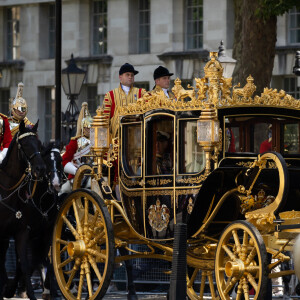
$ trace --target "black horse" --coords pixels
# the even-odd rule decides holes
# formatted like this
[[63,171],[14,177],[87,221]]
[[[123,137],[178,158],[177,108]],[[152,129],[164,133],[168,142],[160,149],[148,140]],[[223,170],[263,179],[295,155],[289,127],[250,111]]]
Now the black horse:
[[[54,222],[60,205],[57,193],[60,191],[64,174],[62,164],[62,160],[58,146],[52,143],[43,148],[41,154],[46,166],[46,172],[45,179],[37,184],[36,191],[31,200],[31,203],[36,211],[40,213],[39,221],[40,229],[33,236],[31,233],[27,249],[28,260],[30,263],[31,275],[35,269],[41,271],[41,267],[43,266],[47,268],[46,278],[44,284],[44,291],[48,292],[42,295],[46,298],[59,298],[58,293],[57,295],[58,286],[54,277],[53,268],[49,261],[48,256],[51,241]],[[26,291],[26,274],[23,274],[20,265],[17,250],[16,252],[16,273],[14,278],[10,280],[5,292],[5,297],[10,298],[14,296],[18,285],[19,294]]]
[[[36,221],[36,217],[37,213],[33,215],[34,207],[30,204],[30,200],[36,191],[37,184],[45,174],[46,167],[40,152],[41,148],[41,144],[37,136],[37,131],[38,123],[32,128],[26,128],[24,122],[20,122],[19,131],[12,140],[5,158],[0,166],[0,174],[1,178],[0,189],[1,200],[0,201],[0,243],[1,247],[0,252],[0,299],[3,297],[4,288],[7,282],[7,276],[5,268],[5,259],[9,238],[13,237],[16,242],[16,247],[20,261],[21,270],[24,274],[29,275],[30,271],[30,263],[27,259],[26,250],[30,235],[41,226]],[[30,277],[26,275],[26,288],[30,298],[35,299],[31,283]]]

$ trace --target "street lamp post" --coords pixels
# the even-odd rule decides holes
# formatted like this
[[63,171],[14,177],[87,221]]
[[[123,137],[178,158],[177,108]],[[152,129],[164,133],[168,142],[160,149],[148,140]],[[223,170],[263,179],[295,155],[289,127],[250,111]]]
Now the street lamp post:
[[293,72],[296,76],[300,76],[300,50],[298,50],[297,52],[296,50],[295,64],[293,68]]
[[65,115],[65,121],[62,123],[65,125],[67,132],[67,139],[69,140],[73,130],[76,126],[76,118],[79,114],[79,110],[77,105],[75,101],[78,97],[80,93],[82,85],[86,75],[86,71],[81,69],[77,67],[72,53],[68,67],[62,70],[61,81],[63,88],[64,92],[67,96],[70,101],[66,110]]
[[236,64],[236,60],[231,57],[227,56],[226,53],[224,44],[222,39],[222,41],[220,43],[218,54],[218,60],[221,64],[223,68],[223,75],[225,78],[229,78],[232,77],[233,72]]

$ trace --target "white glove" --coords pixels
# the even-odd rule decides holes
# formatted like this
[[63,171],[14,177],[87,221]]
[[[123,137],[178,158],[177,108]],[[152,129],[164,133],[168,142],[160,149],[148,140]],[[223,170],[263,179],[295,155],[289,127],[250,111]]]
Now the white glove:
[[76,175],[75,174],[77,170],[77,169],[74,165],[73,163],[69,162],[65,165],[64,170],[64,172],[72,175]]
[[5,157],[8,150],[8,148],[4,148],[0,153],[0,163],[2,163],[2,162]]

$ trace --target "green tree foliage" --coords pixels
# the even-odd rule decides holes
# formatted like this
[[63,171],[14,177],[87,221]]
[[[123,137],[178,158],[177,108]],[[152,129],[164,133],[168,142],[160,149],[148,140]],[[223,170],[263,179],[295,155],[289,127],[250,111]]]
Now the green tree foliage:
[[275,54],[275,49],[277,33],[277,16],[283,14],[295,6],[300,8],[300,0],[234,0],[235,12],[234,44],[233,49],[233,57],[238,61],[233,76],[233,82],[236,83],[240,82],[242,86],[246,83],[246,78],[251,74],[254,78],[254,82],[257,87],[256,93],[259,94],[263,91],[264,87],[269,87],[273,69]]

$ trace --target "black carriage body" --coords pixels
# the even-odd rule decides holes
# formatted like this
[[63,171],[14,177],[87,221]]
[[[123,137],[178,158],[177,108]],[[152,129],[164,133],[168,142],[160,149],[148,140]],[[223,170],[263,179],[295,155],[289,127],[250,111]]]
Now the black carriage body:
[[[197,122],[202,110],[188,111],[178,111],[158,109],[149,111],[143,114],[125,116],[121,118],[120,138],[121,142],[119,166],[119,175],[122,200],[127,216],[133,227],[140,235],[153,240],[168,240],[173,238],[174,226],[175,222],[186,222],[188,226],[188,237],[196,237],[200,232],[217,238],[227,224],[237,219],[246,219],[241,209],[241,202],[236,192],[229,196],[223,201],[222,196],[231,190],[236,189],[239,184],[249,188],[246,184],[254,178],[246,178],[238,175],[245,172],[257,158],[260,153],[259,146],[266,140],[271,139],[269,151],[280,152],[287,162],[290,180],[288,191],[277,211],[300,210],[300,191],[298,182],[300,177],[300,150],[299,142],[300,120],[298,111],[290,109],[267,107],[236,107],[230,108],[218,109],[218,117],[223,134],[222,141],[222,150],[216,162],[212,164],[212,170],[208,176],[205,175],[205,153],[197,143]],[[261,173],[257,185],[263,188],[267,195],[276,195],[278,191],[279,177],[276,169],[268,168]],[[168,161],[162,169],[158,167],[157,154],[157,141],[161,133],[168,136]],[[209,226],[204,225],[209,220]],[[253,192],[258,193],[259,189]]]

